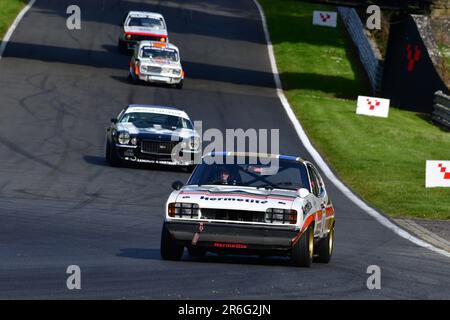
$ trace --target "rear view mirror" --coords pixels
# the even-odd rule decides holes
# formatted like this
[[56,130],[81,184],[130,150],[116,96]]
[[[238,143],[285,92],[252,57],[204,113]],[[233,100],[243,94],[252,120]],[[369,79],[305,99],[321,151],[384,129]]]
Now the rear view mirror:
[[179,190],[183,187],[183,183],[180,181],[176,181],[172,183],[172,188],[175,190]]
[[298,190],[298,193],[301,198],[303,198],[307,197],[310,193],[310,191],[309,190],[305,188],[302,188]]

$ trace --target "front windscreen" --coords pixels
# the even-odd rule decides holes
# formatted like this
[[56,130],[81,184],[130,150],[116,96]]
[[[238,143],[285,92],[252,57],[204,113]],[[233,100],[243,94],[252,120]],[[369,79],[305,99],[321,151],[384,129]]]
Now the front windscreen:
[[122,123],[131,123],[138,128],[163,128],[172,130],[181,129],[192,129],[192,125],[190,121],[184,118],[170,115],[154,113],[140,112],[128,112],[130,113],[125,113],[119,122]]
[[165,60],[176,62],[178,61],[178,54],[176,50],[167,48],[162,48],[147,46],[143,46],[140,50],[140,56],[141,58],[145,58],[157,60],[162,60],[167,61]]
[[[212,162],[203,160],[196,169],[187,184],[194,185],[225,185],[242,186],[264,188],[271,188],[290,189],[294,190],[302,188],[309,188],[308,177],[305,166],[301,163],[289,160],[276,159],[277,161],[278,169],[275,174],[266,174],[269,172],[273,173],[271,166],[267,159],[255,161],[250,161],[248,157],[243,161],[238,162],[236,156],[232,159],[224,159],[218,163],[206,164]],[[239,162],[246,162],[240,165]]]

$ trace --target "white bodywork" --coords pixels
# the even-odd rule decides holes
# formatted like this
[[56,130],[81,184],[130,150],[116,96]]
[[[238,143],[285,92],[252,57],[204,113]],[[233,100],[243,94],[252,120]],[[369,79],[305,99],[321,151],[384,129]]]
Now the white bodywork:
[[[302,230],[309,225],[312,220],[315,221],[315,228],[314,232],[315,236],[320,237],[324,236],[329,230],[331,223],[326,223],[333,219],[335,214],[331,214],[332,210],[328,209],[329,215],[327,212],[327,205],[323,206],[324,201],[328,202],[328,195],[324,199],[320,199],[313,194],[308,192],[307,196],[301,198],[298,191],[281,189],[263,190],[251,187],[224,186],[220,185],[206,186],[187,185],[181,189],[173,191],[170,195],[166,204],[165,221],[172,221],[182,220],[186,221],[213,222],[232,224],[243,224],[264,225],[289,228],[298,231]],[[297,220],[295,224],[286,224],[266,222],[257,222],[222,220],[212,220],[200,218],[202,208],[215,209],[244,210],[265,212],[269,208],[293,210],[297,210]],[[185,218],[169,217],[168,208],[169,203],[197,203],[200,209],[199,218]],[[332,208],[330,203],[328,208]]]
[[[164,18],[161,14],[157,13],[150,12],[130,11],[127,17],[124,22],[124,33],[135,33],[146,34],[159,35],[167,37],[167,27]],[[130,21],[133,17],[140,18],[150,18],[157,19],[162,21],[162,27],[153,27],[131,26],[128,25]]]
[[134,77],[136,77],[140,80],[150,82],[157,82],[169,84],[178,84],[184,80],[184,72],[180,60],[180,56],[178,48],[172,44],[164,44],[158,43],[158,46],[165,45],[164,49],[174,50],[178,56],[178,60],[176,61],[160,59],[145,58],[139,55],[143,47],[149,47],[156,46],[154,41],[141,41],[133,56],[130,66],[130,74]]

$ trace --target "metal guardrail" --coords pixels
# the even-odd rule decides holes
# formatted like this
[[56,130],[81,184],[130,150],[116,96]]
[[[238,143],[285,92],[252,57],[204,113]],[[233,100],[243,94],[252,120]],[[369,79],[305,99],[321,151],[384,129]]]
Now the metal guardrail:
[[434,103],[433,107],[434,109],[432,115],[432,120],[443,126],[447,129],[450,130],[450,96],[445,95],[442,91],[436,91],[434,97]]
[[382,72],[383,68],[381,60],[377,57],[373,47],[364,32],[365,28],[360,19],[355,9],[344,7],[338,7],[337,9],[346,28],[352,40],[358,51],[360,60],[365,70],[371,86],[371,92],[375,95],[381,91]]

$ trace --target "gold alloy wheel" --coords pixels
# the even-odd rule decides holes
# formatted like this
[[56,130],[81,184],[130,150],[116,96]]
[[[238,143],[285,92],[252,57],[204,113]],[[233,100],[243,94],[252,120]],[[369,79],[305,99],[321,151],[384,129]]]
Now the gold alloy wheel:
[[329,255],[331,256],[333,248],[333,242],[334,238],[333,240],[334,234],[334,228],[332,228],[330,229],[329,238]]
[[313,251],[314,239],[314,235],[313,230],[310,229],[309,234],[309,245],[308,243],[309,257],[312,258],[313,256]]

